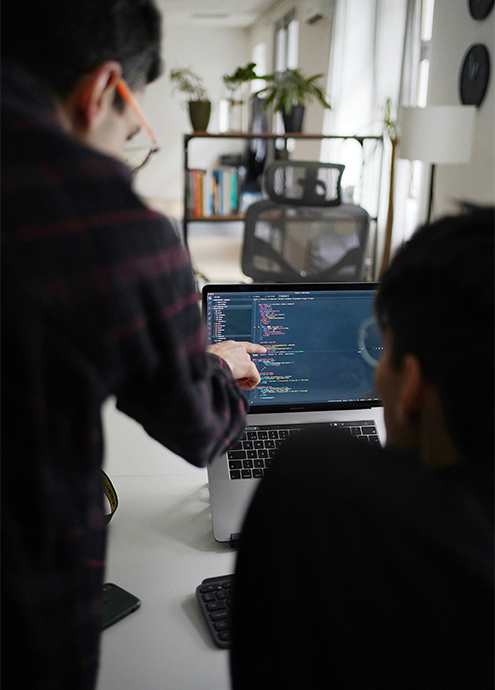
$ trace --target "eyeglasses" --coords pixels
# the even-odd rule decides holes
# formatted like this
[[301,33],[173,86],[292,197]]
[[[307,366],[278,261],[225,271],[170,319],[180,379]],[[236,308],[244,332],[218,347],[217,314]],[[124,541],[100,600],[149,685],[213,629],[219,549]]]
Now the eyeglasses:
[[126,82],[121,78],[117,83],[116,88],[118,92],[123,99],[129,106],[151,141],[151,145],[145,146],[130,146],[125,148],[123,154],[124,159],[134,173],[144,166],[149,160],[153,154],[159,151],[159,147],[146,117],[140,105],[130,90]]

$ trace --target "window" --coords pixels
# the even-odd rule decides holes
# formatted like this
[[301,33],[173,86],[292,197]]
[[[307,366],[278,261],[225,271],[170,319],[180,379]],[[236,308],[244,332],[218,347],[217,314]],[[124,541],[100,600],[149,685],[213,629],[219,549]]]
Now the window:
[[[291,69],[296,69],[298,65],[299,24],[295,17],[295,9],[288,13],[275,24],[274,71],[282,72]],[[281,113],[274,113],[273,131],[277,133],[285,133]],[[278,149],[286,148],[291,152],[294,148],[295,144],[294,140],[277,140],[276,145]]]

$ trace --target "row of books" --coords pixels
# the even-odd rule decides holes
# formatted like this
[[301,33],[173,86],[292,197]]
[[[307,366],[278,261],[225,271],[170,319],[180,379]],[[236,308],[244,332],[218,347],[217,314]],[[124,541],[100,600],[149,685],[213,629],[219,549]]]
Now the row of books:
[[188,176],[188,213],[191,218],[235,215],[239,213],[240,197],[240,187],[241,181],[238,168],[221,168],[212,170],[190,169],[186,172]]

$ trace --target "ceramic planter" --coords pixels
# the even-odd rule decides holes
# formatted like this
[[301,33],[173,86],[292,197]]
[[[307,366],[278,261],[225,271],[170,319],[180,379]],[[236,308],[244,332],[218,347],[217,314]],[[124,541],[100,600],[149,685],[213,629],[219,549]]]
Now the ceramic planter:
[[285,109],[282,108],[282,116],[286,133],[302,133],[302,128],[303,122],[305,109],[305,105],[294,105],[289,113],[286,113]]
[[211,112],[211,101],[189,101],[188,104],[190,120],[194,131],[199,132],[206,132],[207,130]]

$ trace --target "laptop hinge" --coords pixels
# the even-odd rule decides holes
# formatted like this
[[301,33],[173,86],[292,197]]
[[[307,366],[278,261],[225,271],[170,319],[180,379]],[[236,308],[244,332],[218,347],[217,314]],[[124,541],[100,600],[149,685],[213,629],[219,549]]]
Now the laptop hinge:
[[229,544],[232,549],[234,549],[238,548],[241,535],[240,533],[231,533],[230,537]]

